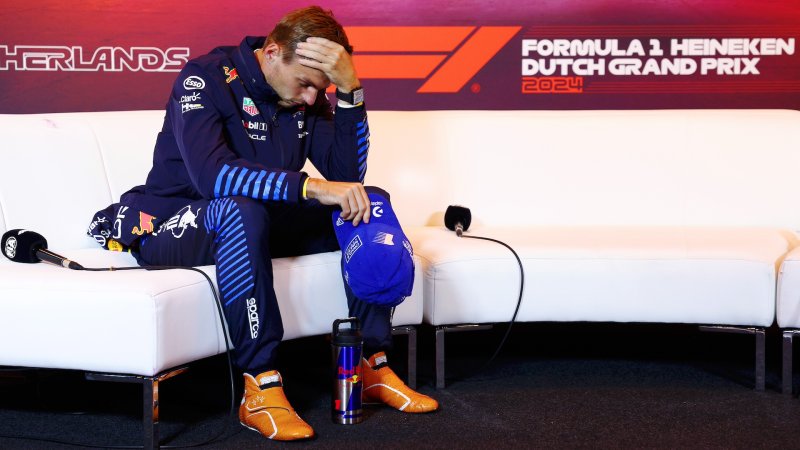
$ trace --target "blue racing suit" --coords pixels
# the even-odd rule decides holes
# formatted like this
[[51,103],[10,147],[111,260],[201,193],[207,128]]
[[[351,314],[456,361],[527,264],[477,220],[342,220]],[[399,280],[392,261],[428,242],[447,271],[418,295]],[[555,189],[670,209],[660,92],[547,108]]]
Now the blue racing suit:
[[[300,171],[308,158],[328,181],[364,182],[369,144],[369,132],[365,107],[336,108],[335,115],[323,91],[312,105],[286,109],[278,106],[279,97],[265,80],[253,51],[262,47],[266,38],[246,37],[238,47],[221,47],[188,62],[174,83],[162,129],[157,138],[152,167],[145,184],[132,189],[121,196],[120,202],[97,213],[87,232],[108,250],[130,250],[142,265],[216,265],[218,285],[235,350],[233,356],[238,367],[254,375],[274,367],[275,350],[284,333],[273,285],[271,258],[339,250],[330,218],[334,208],[301,198],[306,174]],[[344,282],[351,315],[360,318],[366,349],[379,349],[391,346],[391,308],[359,302]]]

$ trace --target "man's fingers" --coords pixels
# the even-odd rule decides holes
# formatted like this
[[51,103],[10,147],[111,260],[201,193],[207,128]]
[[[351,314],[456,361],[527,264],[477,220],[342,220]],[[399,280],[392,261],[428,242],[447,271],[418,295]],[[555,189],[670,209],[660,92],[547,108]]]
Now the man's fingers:
[[319,70],[327,75],[327,71],[329,70],[329,66],[326,64],[314,59],[298,58],[299,63],[304,66]]
[[359,85],[358,79],[350,56],[341,45],[323,38],[315,38],[309,37],[307,41],[298,43],[295,53],[300,56],[299,60],[302,65],[322,71],[329,79],[331,83],[348,90]]
[[343,196],[339,196],[338,203],[342,211],[340,215],[344,220],[351,220],[353,215],[353,209],[349,200],[346,194]]
[[362,185],[358,184],[353,186],[347,194],[347,198],[351,209],[353,226],[357,226],[360,222],[369,223],[371,207],[369,199]]
[[[324,62],[328,61],[332,58],[327,54],[312,47],[304,46],[306,47],[298,47],[295,52],[298,55],[314,60]],[[304,58],[300,58],[301,64]]]
[[360,186],[359,193],[365,206],[365,211],[363,215],[363,221],[368,224],[371,216],[371,203],[369,198],[366,192],[363,188],[363,186]]
[[332,62],[339,59],[340,51],[343,51],[343,48],[337,48],[318,44],[311,42],[300,42],[297,46],[295,53],[302,56],[324,62]]
[[322,37],[308,37],[306,40],[307,43],[315,44],[330,48],[335,48],[342,46],[337,43]]
[[356,226],[363,220],[364,210],[365,210],[364,206],[363,201],[358,194],[358,192],[354,192],[352,198],[355,203],[357,207],[356,212],[353,219],[353,225]]
[[342,208],[342,212],[344,220],[353,220],[360,214],[360,209],[358,203],[352,194],[353,193],[349,191],[345,192],[340,204]]
[[351,191],[347,196],[347,200],[350,206],[351,214],[350,218],[353,222],[353,226],[357,226],[361,219],[361,213],[362,209],[353,193]]
[[371,205],[369,197],[362,184],[349,182],[331,182],[311,178],[309,182],[308,187],[308,196],[315,199],[326,205],[337,205],[341,208],[340,217],[344,220],[351,220],[356,227],[360,222],[369,223],[371,216]]

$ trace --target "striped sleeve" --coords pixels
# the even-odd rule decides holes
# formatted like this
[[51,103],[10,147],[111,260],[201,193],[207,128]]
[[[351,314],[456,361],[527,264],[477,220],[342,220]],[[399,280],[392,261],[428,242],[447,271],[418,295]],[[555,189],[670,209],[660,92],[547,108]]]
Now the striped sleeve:
[[367,167],[367,159],[370,145],[369,136],[370,138],[369,128],[366,116],[364,116],[363,120],[357,123],[356,128],[356,134],[358,150],[358,160],[359,182],[364,183]]
[[214,198],[240,196],[267,201],[295,201],[298,197],[297,186],[301,186],[305,173],[276,170],[256,169],[228,164],[224,164],[216,177],[214,192]]
[[337,106],[334,113],[323,94],[313,109],[316,119],[308,152],[309,158],[324,177],[331,181],[359,182],[363,183],[367,172],[367,163],[370,146],[370,133],[365,105],[346,108]]

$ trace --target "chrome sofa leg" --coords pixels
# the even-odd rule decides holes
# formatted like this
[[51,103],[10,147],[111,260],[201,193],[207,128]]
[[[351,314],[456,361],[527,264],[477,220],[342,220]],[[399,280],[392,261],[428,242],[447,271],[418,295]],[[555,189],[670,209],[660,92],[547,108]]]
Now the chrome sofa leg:
[[485,330],[490,329],[494,326],[490,324],[465,324],[463,325],[445,325],[436,327],[435,336],[435,357],[436,389],[445,389],[445,332],[458,332],[478,330]]
[[417,331],[415,326],[398,326],[392,328],[392,335],[407,335],[408,339],[407,366],[407,380],[406,384],[412,389],[416,389],[417,383]]
[[142,384],[143,388],[143,448],[148,449],[160,449],[159,422],[159,403],[158,399],[159,383],[163,381],[186,371],[188,367],[184,367],[176,369],[172,369],[151,377],[147,376],[96,373],[90,372],[85,373],[86,380],[136,383]]
[[142,379],[143,391],[143,415],[142,419],[144,444],[143,445],[145,449],[156,449],[160,446],[158,398],[158,380],[152,377],[145,377]]
[[765,391],[766,377],[766,359],[765,355],[766,343],[765,331],[762,327],[755,331],[756,344],[755,353],[755,389],[761,392]]
[[766,345],[765,330],[763,327],[719,326],[715,325],[709,326],[699,326],[700,331],[715,332],[722,332],[742,334],[751,334],[755,336],[755,390],[761,392],[765,391],[766,361],[765,354]]
[[445,375],[444,377],[445,369],[445,337],[446,327],[438,326],[435,330],[435,373],[436,377],[435,386],[436,389],[443,389],[445,386]]
[[793,337],[800,332],[800,330],[783,330],[782,337],[782,393],[791,396],[793,393]]

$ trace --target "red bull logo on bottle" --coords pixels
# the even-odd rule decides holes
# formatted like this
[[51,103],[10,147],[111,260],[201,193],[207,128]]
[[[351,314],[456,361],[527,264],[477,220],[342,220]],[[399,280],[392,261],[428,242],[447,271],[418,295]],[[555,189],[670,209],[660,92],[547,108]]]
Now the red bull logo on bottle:
[[[362,387],[361,366],[362,342],[357,318],[334,321],[334,326],[332,344],[334,367],[334,382],[332,402],[332,418],[335,423],[344,424],[354,424],[359,423],[363,420],[362,399]],[[353,325],[348,329],[339,329],[339,325],[349,322]]]

